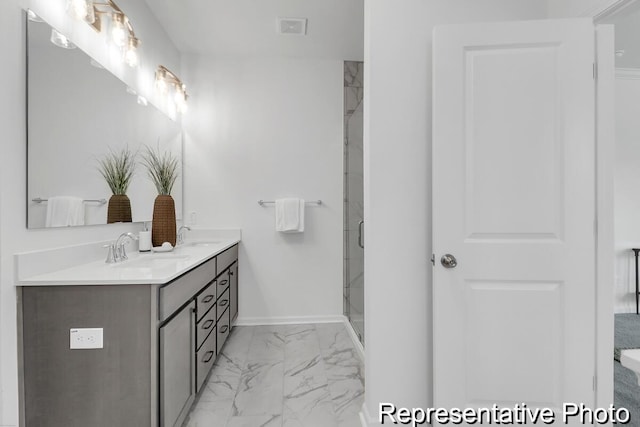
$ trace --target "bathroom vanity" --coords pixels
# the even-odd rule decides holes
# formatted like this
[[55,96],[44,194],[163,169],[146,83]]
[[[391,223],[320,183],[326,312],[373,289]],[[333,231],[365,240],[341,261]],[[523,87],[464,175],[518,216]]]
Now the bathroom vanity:
[[[201,389],[238,315],[238,238],[219,241],[188,243],[170,253],[136,254],[124,262],[108,265],[98,261],[33,276],[19,281],[18,296],[21,379],[21,409],[25,427],[180,426]],[[102,331],[102,336],[92,334],[95,328]]]

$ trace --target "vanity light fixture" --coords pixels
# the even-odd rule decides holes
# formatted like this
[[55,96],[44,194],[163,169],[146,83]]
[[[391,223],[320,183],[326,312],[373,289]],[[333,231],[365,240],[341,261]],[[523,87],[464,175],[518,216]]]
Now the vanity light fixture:
[[78,20],[83,20],[88,23],[93,24],[96,19],[94,4],[93,0],[67,0],[66,7],[67,13],[73,17]]
[[30,9],[28,10],[27,11],[27,16],[29,21],[34,22],[40,23],[44,22],[37,14]]
[[106,2],[99,2],[92,0],[67,0],[67,12],[76,19],[83,20],[92,26],[96,31],[101,32],[103,24],[102,15],[107,16],[110,27],[109,29],[110,37],[115,45],[119,47],[122,51],[122,60],[129,66],[133,68],[137,67],[139,63],[139,49],[141,42],[136,36],[131,23],[128,17],[118,6],[113,0],[106,0]]
[[111,36],[113,41],[118,47],[124,47],[127,41],[127,33],[125,27],[125,21],[126,17],[123,12],[117,11],[112,12]]
[[133,68],[137,67],[139,62],[138,49],[140,44],[140,40],[134,37],[130,37],[124,50],[124,60],[127,65]]
[[183,115],[186,112],[188,95],[186,91],[186,85],[172,72],[162,65],[159,65],[156,72],[156,86],[158,90],[162,95],[166,95],[168,100],[168,106],[171,111],[175,110]]
[[52,28],[51,33],[50,41],[55,45],[62,48],[67,49],[75,49],[76,47],[66,36]]

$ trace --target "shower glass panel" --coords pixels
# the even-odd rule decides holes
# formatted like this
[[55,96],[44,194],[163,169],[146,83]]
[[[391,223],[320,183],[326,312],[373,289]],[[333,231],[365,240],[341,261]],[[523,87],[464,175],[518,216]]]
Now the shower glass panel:
[[363,197],[363,62],[345,61],[344,66],[344,217],[344,311],[360,340],[364,345],[364,236],[362,236],[363,212],[364,208]]

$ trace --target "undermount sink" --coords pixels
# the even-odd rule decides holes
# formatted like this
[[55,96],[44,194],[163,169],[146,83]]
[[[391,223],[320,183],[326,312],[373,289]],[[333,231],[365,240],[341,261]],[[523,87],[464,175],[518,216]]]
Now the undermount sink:
[[183,261],[189,258],[189,255],[169,254],[154,254],[152,255],[144,256],[117,264],[113,264],[114,267],[125,268],[160,268],[171,265],[177,262]]

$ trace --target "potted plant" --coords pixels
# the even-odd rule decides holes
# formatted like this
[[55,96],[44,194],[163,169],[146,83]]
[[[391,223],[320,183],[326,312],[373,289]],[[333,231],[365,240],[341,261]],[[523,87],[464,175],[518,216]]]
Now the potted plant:
[[136,154],[131,151],[127,146],[119,151],[115,151],[111,150],[104,158],[98,161],[98,169],[112,191],[112,195],[109,200],[107,214],[107,223],[124,222],[132,222],[131,206],[129,198],[126,194],[135,171],[136,164],[135,160]]
[[179,162],[177,157],[172,153],[168,151],[161,154],[159,148],[155,150],[146,145],[146,150],[142,156],[142,162],[146,169],[149,177],[156,187],[158,194],[155,200],[154,204],[152,224],[152,242],[153,246],[161,246],[164,242],[168,242],[175,246],[176,244],[176,224],[175,203],[171,195],[172,189],[178,177],[178,170]]

